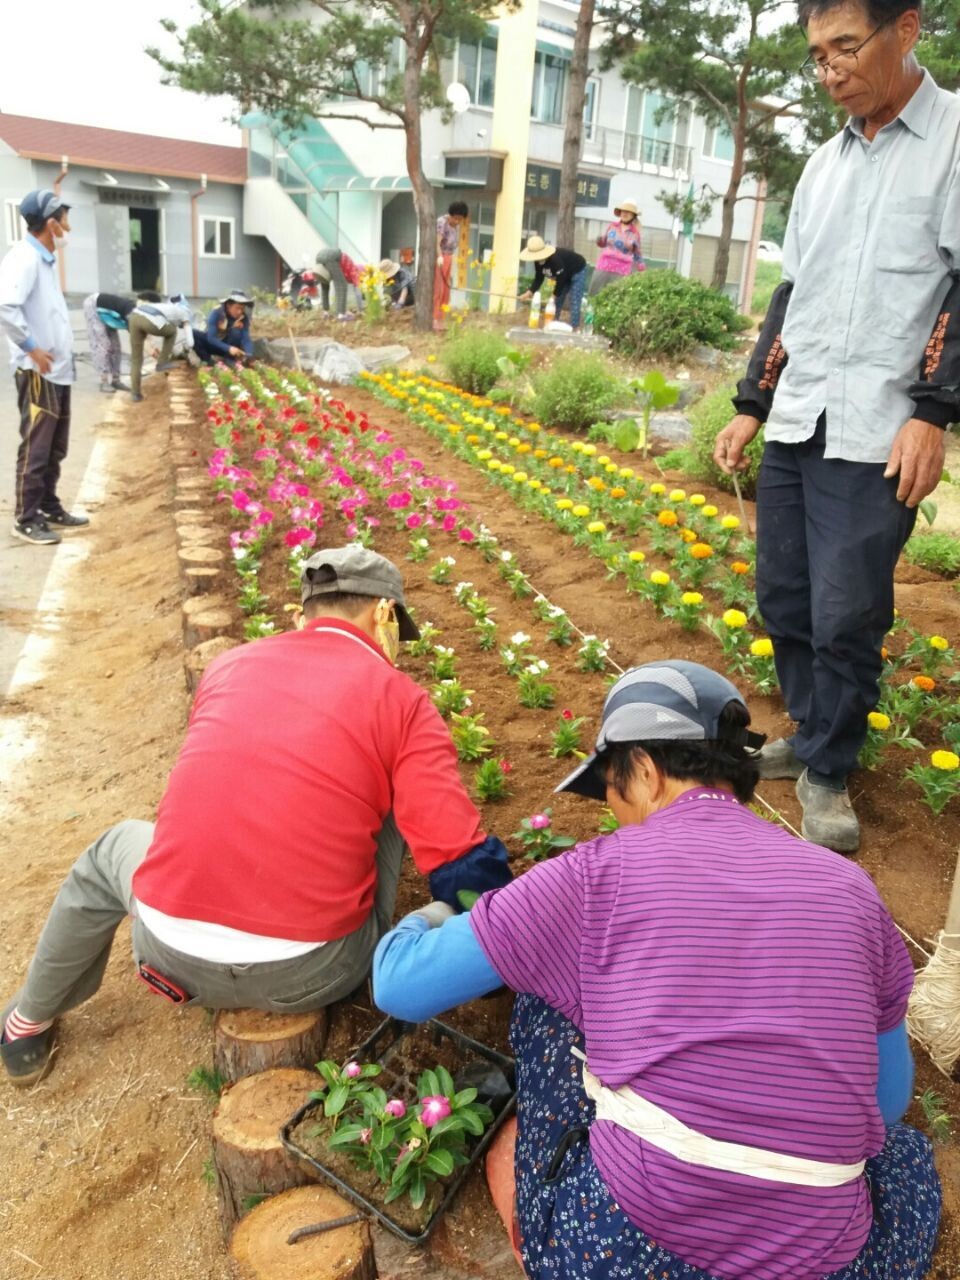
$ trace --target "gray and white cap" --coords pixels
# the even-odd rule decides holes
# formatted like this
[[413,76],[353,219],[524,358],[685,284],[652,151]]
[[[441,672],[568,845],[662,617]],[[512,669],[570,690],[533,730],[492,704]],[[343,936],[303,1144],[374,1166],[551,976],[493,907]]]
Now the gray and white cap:
[[605,782],[594,769],[598,754],[615,743],[646,741],[708,741],[722,739],[747,747],[758,748],[766,737],[743,728],[721,731],[719,723],[722,712],[733,701],[747,710],[745,701],[735,686],[723,676],[699,664],[683,660],[664,660],[629,669],[610,689],[604,703],[600,730],[593,753],[555,788],[555,792],[567,791],[601,800],[605,798]]
[[317,551],[303,562],[301,573],[301,598],[303,603],[320,595],[339,592],[392,599],[396,602],[396,610],[400,626],[400,639],[406,641],[419,639],[420,631],[406,610],[402,579],[399,570],[390,560],[359,544],[350,544],[344,547]]

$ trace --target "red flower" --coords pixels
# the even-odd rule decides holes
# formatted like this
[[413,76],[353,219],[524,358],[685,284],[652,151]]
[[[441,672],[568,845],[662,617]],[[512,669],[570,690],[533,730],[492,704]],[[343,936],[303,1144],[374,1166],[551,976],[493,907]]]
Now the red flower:
[[498,763],[503,773],[508,775],[513,769],[512,764],[505,758],[501,758]]
[[561,710],[561,716],[563,719],[568,721],[574,718],[573,712],[568,709]]
[[313,435],[308,437],[306,443],[309,448],[315,450],[319,448],[320,444],[320,437]]

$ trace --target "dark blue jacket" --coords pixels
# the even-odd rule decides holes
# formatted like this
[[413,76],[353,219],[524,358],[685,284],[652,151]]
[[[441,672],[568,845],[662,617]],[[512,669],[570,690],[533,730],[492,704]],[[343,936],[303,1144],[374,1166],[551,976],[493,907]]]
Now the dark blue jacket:
[[250,314],[246,307],[240,320],[232,320],[227,316],[225,308],[221,305],[210,312],[207,319],[206,336],[213,350],[222,355],[229,356],[229,347],[241,348],[249,357],[253,355],[253,344],[250,332]]

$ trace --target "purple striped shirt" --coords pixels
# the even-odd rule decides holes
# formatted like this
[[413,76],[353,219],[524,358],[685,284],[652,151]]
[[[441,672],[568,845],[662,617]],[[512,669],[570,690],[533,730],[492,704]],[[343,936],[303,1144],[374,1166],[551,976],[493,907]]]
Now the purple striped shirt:
[[[608,1088],[628,1086],[711,1138],[846,1165],[879,1153],[886,1133],[877,1104],[877,1036],[902,1022],[914,975],[909,955],[871,879],[861,868],[832,852],[796,839],[742,807],[726,792],[695,790],[638,825],[574,848],[477,901],[471,913],[471,925],[491,965],[512,989],[541,997],[583,1031],[590,1068]],[[828,1189],[793,1186],[686,1165],[610,1122],[596,1122],[591,1130],[591,1148],[598,1168],[630,1221],[664,1247],[721,1280],[815,1280],[852,1262],[864,1244],[872,1219],[866,1180]]]

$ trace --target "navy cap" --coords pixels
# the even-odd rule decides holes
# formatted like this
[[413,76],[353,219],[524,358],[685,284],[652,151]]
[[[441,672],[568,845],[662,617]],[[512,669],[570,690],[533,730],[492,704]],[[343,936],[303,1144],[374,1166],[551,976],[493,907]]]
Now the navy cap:
[[420,633],[406,609],[401,575],[394,564],[379,554],[359,544],[350,544],[345,547],[318,551],[304,561],[301,572],[301,594],[303,603],[323,594],[341,592],[395,600],[401,639],[407,641],[419,639]]
[[719,722],[724,709],[733,701],[747,710],[743,697],[730,681],[705,666],[684,660],[663,660],[628,670],[610,689],[606,697],[594,753],[573,771],[555,788],[556,792],[569,791],[595,799],[604,799],[606,792],[604,781],[594,768],[598,753],[613,744],[642,741],[705,741],[721,739],[756,749],[766,737],[741,728],[721,730]]
[[22,217],[30,224],[42,224],[61,210],[69,209],[70,205],[65,204],[59,195],[50,189],[42,189],[29,192],[20,203],[19,210]]

